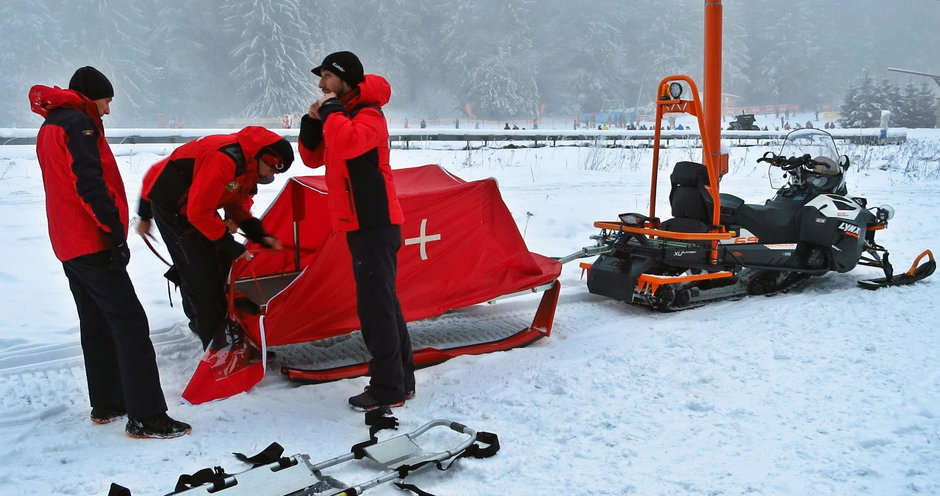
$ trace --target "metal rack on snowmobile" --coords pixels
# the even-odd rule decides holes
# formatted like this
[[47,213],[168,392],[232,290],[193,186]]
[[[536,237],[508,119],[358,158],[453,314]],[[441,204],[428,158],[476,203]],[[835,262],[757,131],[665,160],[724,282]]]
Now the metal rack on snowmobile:
[[[654,132],[649,215],[629,214],[622,215],[620,221],[596,221],[594,226],[602,229],[601,235],[593,237],[599,242],[596,246],[560,259],[565,262],[574,258],[611,252],[615,241],[624,235],[644,236],[650,239],[671,240],[682,243],[693,243],[708,250],[708,265],[699,274],[664,275],[640,274],[636,281],[636,287],[622,287],[615,291],[617,298],[632,302],[635,296],[653,298],[660,288],[668,285],[733,277],[733,272],[725,270],[719,266],[718,246],[720,241],[733,238],[735,234],[726,231],[720,222],[721,204],[717,187],[720,178],[726,171],[726,165],[718,163],[717,155],[711,148],[713,141],[706,138],[707,129],[697,86],[688,75],[671,75],[662,79],[658,87]],[[660,144],[663,116],[676,113],[688,114],[696,117],[699,129],[702,134],[702,161],[706,174],[702,186],[713,209],[708,214],[710,225],[702,232],[673,231],[662,224],[656,214],[656,202],[660,154]],[[680,97],[684,91],[683,82],[690,88],[691,100],[684,100]],[[590,271],[592,264],[581,262],[580,267],[585,271]]]

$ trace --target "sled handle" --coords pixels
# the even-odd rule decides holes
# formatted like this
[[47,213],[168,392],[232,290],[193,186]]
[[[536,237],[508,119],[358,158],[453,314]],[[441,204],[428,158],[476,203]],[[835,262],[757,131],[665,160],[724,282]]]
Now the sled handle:
[[904,275],[913,276],[918,267],[919,263],[925,256],[929,257],[929,262],[934,262],[934,257],[931,251],[928,249],[923,252],[919,255],[917,257],[910,268]]

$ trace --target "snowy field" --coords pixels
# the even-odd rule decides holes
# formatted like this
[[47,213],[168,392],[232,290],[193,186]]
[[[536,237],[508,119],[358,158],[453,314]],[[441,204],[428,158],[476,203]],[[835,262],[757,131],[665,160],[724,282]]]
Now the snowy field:
[[[525,349],[455,359],[417,373],[417,396],[395,412],[403,433],[439,417],[498,434],[503,449],[490,460],[461,459],[449,472],[423,471],[407,479],[434,494],[855,495],[940,494],[940,335],[937,330],[940,275],[912,286],[872,291],[857,289],[855,280],[878,275],[871,267],[817,278],[796,292],[770,297],[752,297],[664,315],[589,294],[575,261],[564,266],[553,334]],[[208,404],[189,406],[179,398],[202,352],[197,338],[188,332],[177,295],[169,307],[163,266],[134,235],[129,271],[149,316],[170,415],[193,424],[193,434],[174,440],[134,440],[123,435],[124,421],[102,426],[90,423],[75,310],[64,275],[47,239],[41,176],[32,146],[0,146],[0,295],[0,495],[105,495],[111,481],[129,487],[136,496],[171,493],[179,475],[218,465],[234,473],[248,468],[230,453],[254,454],[276,440],[288,454],[308,453],[315,462],[341,455],[369,436],[361,414],[348,409],[345,399],[366,385],[366,378],[297,387],[273,369],[251,392]],[[466,180],[497,177],[504,198],[531,250],[550,256],[563,256],[591,243],[594,220],[608,220],[625,211],[647,212],[650,151],[615,148],[561,147],[463,150],[393,149],[392,164],[397,168],[437,163]],[[851,195],[868,197],[870,205],[892,204],[898,214],[877,239],[890,250],[897,269],[902,271],[926,247],[939,254],[940,130],[912,131],[904,146],[844,148],[854,162],[847,180]],[[721,189],[758,204],[771,195],[765,167],[754,162],[768,148],[732,148],[730,172]],[[144,170],[172,150],[164,145],[115,145],[129,198],[136,199]],[[466,311],[481,322],[533,315],[537,296],[512,299]],[[335,475],[350,484],[370,479],[377,471],[360,462]],[[259,214],[285,183],[283,176],[256,197]],[[697,157],[699,150],[665,150],[664,164]],[[403,494],[389,484],[367,492],[378,495]],[[298,162],[288,174],[311,173]]]

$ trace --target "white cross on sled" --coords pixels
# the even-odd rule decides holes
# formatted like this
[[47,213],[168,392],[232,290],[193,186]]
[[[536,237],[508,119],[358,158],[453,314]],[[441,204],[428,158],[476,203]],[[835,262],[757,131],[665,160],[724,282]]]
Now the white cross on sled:
[[415,244],[419,244],[420,254],[421,260],[428,260],[426,245],[428,242],[441,240],[441,234],[426,235],[427,217],[421,220],[419,236],[405,239],[404,243],[406,246]]

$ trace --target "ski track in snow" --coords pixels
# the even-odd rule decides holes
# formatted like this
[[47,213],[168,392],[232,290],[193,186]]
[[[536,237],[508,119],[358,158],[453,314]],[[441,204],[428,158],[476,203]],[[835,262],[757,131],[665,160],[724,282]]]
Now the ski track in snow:
[[[682,312],[658,313],[588,294],[575,261],[562,270],[562,288],[551,336],[520,350],[460,358],[418,371],[417,396],[394,413],[401,420],[400,432],[383,431],[382,439],[410,431],[437,417],[499,434],[502,450],[490,460],[461,459],[449,472],[423,471],[408,479],[434,494],[685,494],[845,495],[940,494],[940,341],[936,330],[937,275],[916,285],[868,292],[854,287],[857,279],[878,275],[870,267],[814,279],[789,293],[718,302]],[[6,248],[19,263],[0,268],[0,283],[9,294],[1,309],[12,317],[0,330],[0,452],[0,494],[105,495],[110,481],[130,487],[136,495],[170,493],[179,475],[219,464],[232,472],[248,469],[230,453],[252,454],[278,440],[287,454],[309,453],[314,462],[333,458],[368,436],[361,414],[350,412],[344,401],[367,383],[365,377],[305,387],[288,382],[276,369],[292,353],[279,350],[264,380],[249,393],[194,407],[178,399],[202,352],[182,320],[180,307],[168,308],[162,269],[138,240],[132,241],[131,275],[148,312],[170,414],[194,425],[193,434],[173,441],[140,441],[123,437],[123,421],[99,427],[88,421],[87,393],[72,306],[61,269],[48,248],[36,169],[23,173],[8,173],[0,183],[0,213],[6,232],[17,233]],[[465,180],[493,176],[531,250],[550,256],[564,255],[590,243],[594,220],[612,218],[622,211],[647,211],[648,165],[585,171],[579,165],[597,159],[589,149],[519,149],[510,151],[393,151],[393,159],[412,165],[438,162]],[[850,175],[850,189],[869,198],[870,204],[892,203],[898,214],[878,240],[890,248],[898,271],[924,248],[940,249],[940,224],[925,214],[935,211],[937,182],[915,182],[876,169]],[[540,295],[529,295],[488,305],[479,305],[413,325],[417,336],[423,327],[482,328],[511,333],[529,324]],[[360,339],[354,333],[307,347],[319,361],[363,352]],[[726,191],[752,199],[767,196],[765,176],[744,171],[726,178]],[[153,154],[120,151],[130,198]],[[350,464],[331,474],[350,484],[376,476],[374,467]],[[427,339],[438,345],[458,342],[461,336],[428,334]],[[366,494],[402,494],[386,484]],[[277,193],[276,187],[258,196],[261,206]],[[17,159],[12,164],[35,166],[35,160]]]

